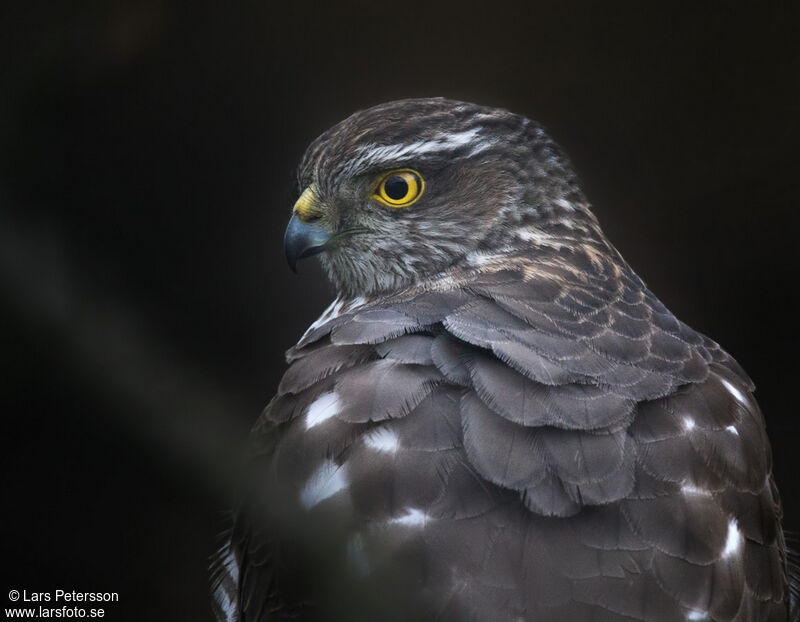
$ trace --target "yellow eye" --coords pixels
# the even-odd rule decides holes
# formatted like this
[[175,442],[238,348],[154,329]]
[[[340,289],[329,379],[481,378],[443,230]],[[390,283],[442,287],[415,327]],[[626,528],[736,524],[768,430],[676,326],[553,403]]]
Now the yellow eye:
[[391,207],[399,208],[408,206],[417,201],[424,191],[425,183],[420,174],[412,169],[401,169],[392,171],[383,177],[377,186],[373,196],[381,202]]

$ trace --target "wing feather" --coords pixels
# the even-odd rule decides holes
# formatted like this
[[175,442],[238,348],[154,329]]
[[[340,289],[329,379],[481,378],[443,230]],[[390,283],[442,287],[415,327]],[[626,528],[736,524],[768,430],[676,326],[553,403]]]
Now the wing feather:
[[[362,595],[369,578],[393,581],[413,602],[413,611],[433,611],[438,620],[544,620],[603,621],[712,619],[748,621],[778,616],[787,594],[778,501],[770,475],[769,447],[750,379],[719,346],[678,321],[616,256],[609,259],[563,247],[537,266],[511,261],[501,269],[453,274],[442,282],[368,301],[337,301],[286,356],[291,365],[255,430],[252,456],[260,460],[263,488],[286,502],[266,513],[275,521],[270,531],[259,527],[255,511],[241,510],[231,546],[239,567],[239,604],[244,622],[269,618],[273,613],[304,618],[310,604],[295,580],[331,543],[317,538],[299,547],[286,546],[312,525],[340,525],[346,544],[341,575]],[[322,465],[338,479],[304,515],[292,515]],[[427,588],[407,590],[421,579]]]

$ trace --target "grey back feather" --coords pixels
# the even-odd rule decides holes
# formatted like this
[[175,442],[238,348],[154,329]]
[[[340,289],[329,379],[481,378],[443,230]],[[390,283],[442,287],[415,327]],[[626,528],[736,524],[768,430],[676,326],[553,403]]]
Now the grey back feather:
[[[242,621],[337,618],[331,584],[351,599],[346,619],[375,619],[413,610],[415,620],[788,620],[787,564],[763,418],[752,395],[753,383],[721,348],[675,319],[624,264],[610,260],[583,275],[553,262],[550,270],[505,269],[450,278],[355,306],[314,327],[289,354],[291,365],[258,426],[252,459],[260,465],[255,488],[238,517],[231,545],[238,565],[238,606]],[[365,584],[387,591],[376,601],[365,595]],[[330,538],[308,535],[323,524]],[[308,584],[315,581],[328,587],[309,594]],[[344,579],[331,579],[331,564]]]

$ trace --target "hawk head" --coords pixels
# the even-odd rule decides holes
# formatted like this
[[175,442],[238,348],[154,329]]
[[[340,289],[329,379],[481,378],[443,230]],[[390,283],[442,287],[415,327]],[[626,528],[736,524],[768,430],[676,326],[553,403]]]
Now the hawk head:
[[537,123],[504,110],[438,98],[401,100],[360,111],[326,131],[310,145],[299,168],[300,195],[284,238],[287,260],[293,268],[297,260],[317,253],[337,290],[350,297],[386,293],[420,283],[455,266],[469,263],[478,254],[502,254],[547,235],[554,228],[566,228],[585,237],[599,232],[567,158]]

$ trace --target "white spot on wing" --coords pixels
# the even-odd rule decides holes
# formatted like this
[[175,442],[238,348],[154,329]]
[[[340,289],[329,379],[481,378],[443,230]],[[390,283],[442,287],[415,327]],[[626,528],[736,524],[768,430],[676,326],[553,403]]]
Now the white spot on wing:
[[351,311],[365,304],[366,300],[362,295],[351,300],[346,306],[347,311]]
[[331,303],[323,312],[309,327],[306,332],[307,333],[321,326],[330,319],[337,316],[343,304],[342,298],[336,297]]
[[696,495],[707,496],[712,495],[710,491],[697,487],[691,484],[684,484],[681,488],[682,492],[687,495]]
[[708,616],[707,612],[702,611],[698,610],[691,610],[687,615],[687,620],[693,620],[691,621],[702,620],[707,620]]
[[742,535],[738,527],[737,520],[731,519],[728,524],[728,531],[725,546],[722,552],[722,557],[727,558],[739,551],[742,543]]
[[377,451],[393,453],[397,450],[399,442],[396,432],[385,427],[381,427],[372,431],[365,436],[365,442],[368,447]]
[[239,617],[235,600],[227,585],[227,580],[230,580],[234,589],[238,584],[239,570],[233,553],[229,550],[228,545],[225,545],[226,552],[222,561],[222,572],[227,574],[221,575],[215,582],[213,590],[213,596],[220,610],[224,616],[224,622],[235,622]]
[[348,486],[346,471],[344,465],[340,466],[330,460],[326,460],[312,475],[307,482],[300,494],[300,501],[305,508],[309,509],[340,491],[344,489]]
[[235,604],[221,585],[219,585],[214,588],[213,596],[220,610],[224,616],[224,622],[235,622],[238,618]]
[[726,427],[727,431],[737,436],[739,436],[739,434],[738,430],[735,426],[731,425],[730,425]]
[[365,297],[358,297],[351,300],[347,300],[337,296],[316,320],[308,327],[300,341],[301,341],[312,331],[320,327],[329,321],[337,317],[341,314],[352,310],[366,303]]
[[331,391],[322,394],[313,402],[309,406],[306,413],[306,420],[305,424],[307,430],[340,413],[341,407],[337,392]]
[[683,419],[683,426],[685,430],[690,431],[695,428],[696,424],[693,418],[686,415]]
[[734,397],[738,401],[744,405],[748,405],[748,401],[745,395],[736,387],[730,382],[724,378],[720,378],[722,383]]
[[424,527],[429,518],[428,515],[419,509],[415,508],[409,508],[404,515],[390,519],[388,523],[400,525]]

